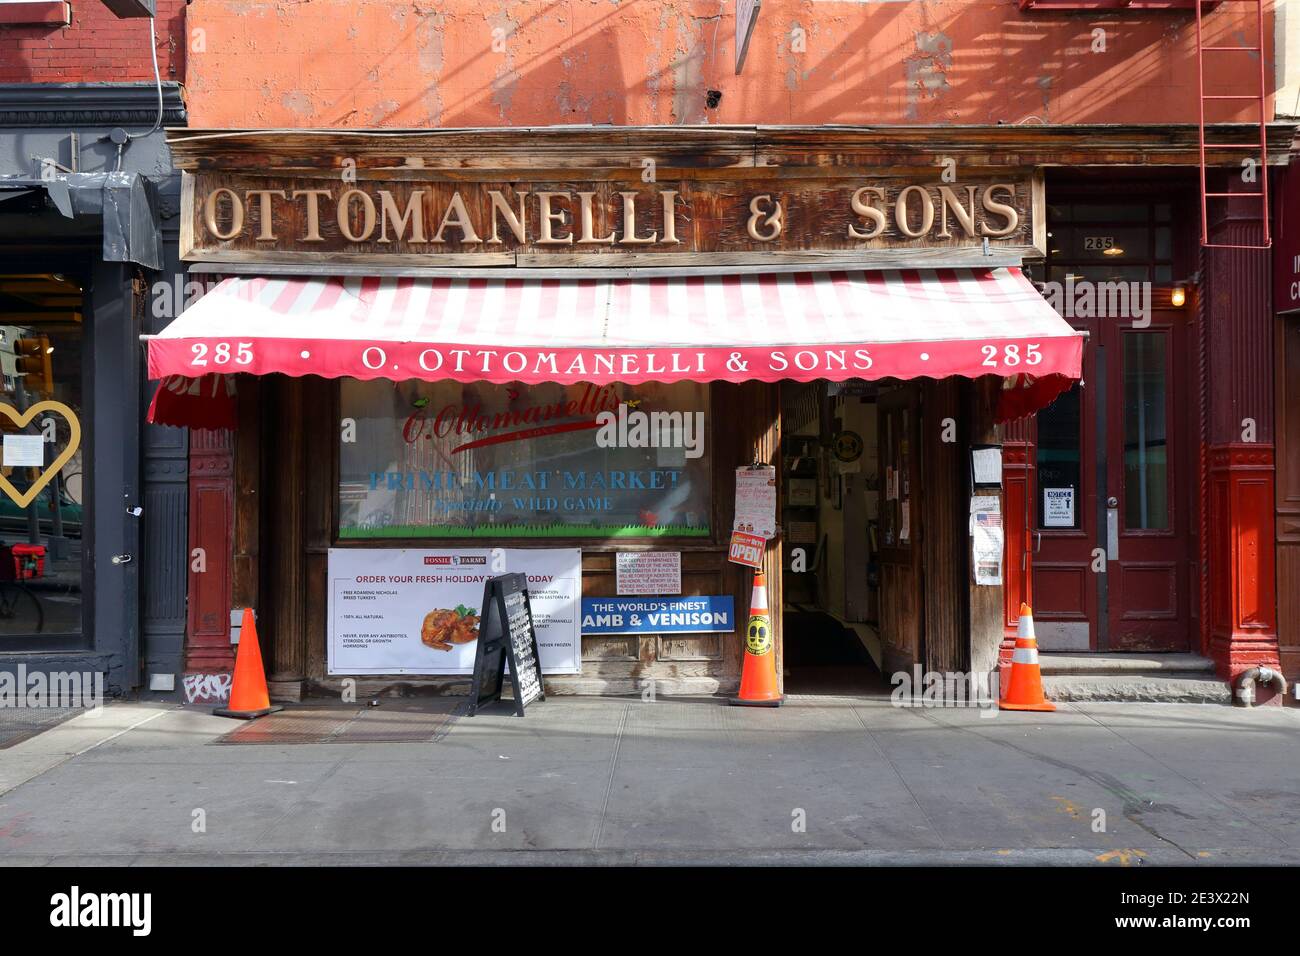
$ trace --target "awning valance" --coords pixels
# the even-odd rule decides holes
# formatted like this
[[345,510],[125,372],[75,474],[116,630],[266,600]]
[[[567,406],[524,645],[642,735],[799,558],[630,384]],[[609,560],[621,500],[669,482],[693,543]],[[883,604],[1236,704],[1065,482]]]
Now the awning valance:
[[148,343],[150,378],[236,373],[535,383],[619,382],[831,380],[1000,375],[1041,406],[1080,376],[1083,337],[1062,320],[1017,268],[993,268],[562,280],[398,278],[226,278]]

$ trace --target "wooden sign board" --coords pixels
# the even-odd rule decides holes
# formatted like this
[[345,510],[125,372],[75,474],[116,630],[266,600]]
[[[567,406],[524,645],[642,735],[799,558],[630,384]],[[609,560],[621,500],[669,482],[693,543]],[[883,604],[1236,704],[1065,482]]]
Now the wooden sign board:
[[750,41],[757,19],[761,4],[761,0],[736,0],[735,47],[735,74],[740,75],[748,50]]
[[277,176],[205,171],[184,174],[181,253],[186,259],[220,262],[351,264],[402,266],[624,266],[771,263],[781,257],[816,259],[832,254],[922,268],[933,262],[979,266],[987,255],[1042,256],[1046,240],[1041,173],[988,173],[946,181],[938,168],[930,173],[873,175],[869,169],[806,177],[762,172],[713,178],[661,171],[658,180],[646,182],[632,169],[592,181],[531,178],[473,181],[378,174],[350,180],[298,171]]
[[490,577],[484,584],[484,595],[470,696],[468,716],[473,716],[483,706],[501,698],[508,664],[517,716],[523,717],[527,704],[545,699],[540,668],[540,661],[526,578],[522,572]]

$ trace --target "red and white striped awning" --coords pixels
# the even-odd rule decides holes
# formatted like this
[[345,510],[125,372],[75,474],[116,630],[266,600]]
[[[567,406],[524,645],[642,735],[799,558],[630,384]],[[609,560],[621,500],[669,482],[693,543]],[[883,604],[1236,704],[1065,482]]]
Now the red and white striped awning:
[[999,375],[1021,387],[1032,384],[1036,405],[1046,404],[1080,375],[1083,337],[1062,320],[1017,268],[837,272],[648,278],[513,279],[227,277],[147,344],[150,378],[239,372],[342,377],[539,383],[618,382],[830,380]]

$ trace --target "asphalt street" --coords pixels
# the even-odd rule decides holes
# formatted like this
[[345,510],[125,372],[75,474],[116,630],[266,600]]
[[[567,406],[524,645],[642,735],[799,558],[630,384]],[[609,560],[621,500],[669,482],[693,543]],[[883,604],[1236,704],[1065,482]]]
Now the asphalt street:
[[[1066,704],[1053,714],[982,712],[976,709],[900,709],[881,697],[795,697],[780,709],[736,709],[714,699],[549,698],[520,719],[504,709],[454,721],[434,743],[217,744],[234,723],[201,710],[162,704],[114,704],[97,717],[84,714],[0,751],[0,862],[12,865],[280,863],[357,865],[419,863],[1082,864],[1133,866],[1169,864],[1300,863],[1300,710],[1271,707],[1249,710],[1216,705]],[[367,719],[381,722],[388,712],[382,702]]]

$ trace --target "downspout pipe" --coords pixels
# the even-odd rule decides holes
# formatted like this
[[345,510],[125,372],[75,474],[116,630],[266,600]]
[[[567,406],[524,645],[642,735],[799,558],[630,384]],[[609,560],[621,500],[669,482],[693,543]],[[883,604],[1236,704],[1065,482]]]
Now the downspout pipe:
[[1237,704],[1248,708],[1254,705],[1256,697],[1256,683],[1272,687],[1281,695],[1285,696],[1288,688],[1287,683],[1283,675],[1278,671],[1266,666],[1255,666],[1245,671],[1238,677],[1236,691],[1234,696]]

